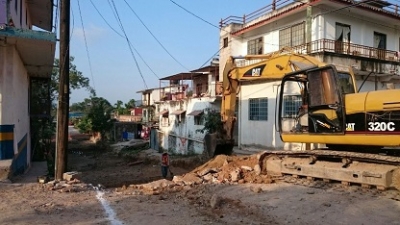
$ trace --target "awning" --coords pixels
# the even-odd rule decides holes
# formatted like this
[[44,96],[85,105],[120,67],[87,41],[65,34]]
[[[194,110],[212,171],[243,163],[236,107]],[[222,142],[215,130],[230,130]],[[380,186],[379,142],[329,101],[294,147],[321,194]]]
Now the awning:
[[179,110],[172,112],[171,115],[180,115],[186,112],[186,110]]
[[191,112],[187,115],[196,116],[200,115],[205,111],[202,110],[195,110]]
[[160,115],[164,116],[168,115],[169,111],[168,110],[164,110],[160,112]]

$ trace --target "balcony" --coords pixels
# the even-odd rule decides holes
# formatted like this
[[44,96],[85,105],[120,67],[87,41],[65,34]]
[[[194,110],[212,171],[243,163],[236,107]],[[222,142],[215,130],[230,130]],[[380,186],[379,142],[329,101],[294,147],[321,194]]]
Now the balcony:
[[327,53],[334,54],[345,55],[353,57],[368,58],[373,60],[377,60],[389,62],[399,62],[400,57],[397,51],[388,50],[375,48],[373,47],[356,44],[351,43],[339,42],[334,40],[326,39],[320,39],[311,42],[296,46],[292,47],[293,51],[298,53],[307,54]]

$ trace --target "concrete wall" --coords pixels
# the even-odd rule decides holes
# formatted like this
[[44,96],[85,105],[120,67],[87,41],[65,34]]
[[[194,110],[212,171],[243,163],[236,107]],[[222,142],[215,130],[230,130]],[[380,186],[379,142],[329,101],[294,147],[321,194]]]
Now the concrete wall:
[[[26,165],[29,165],[30,161],[30,146],[29,117],[28,102],[29,81],[27,72],[14,46],[10,46],[6,47],[0,47],[0,124],[5,125],[14,125],[14,154],[19,154],[18,150],[22,151],[28,149],[26,154]],[[22,140],[26,137],[26,141]]]
[[31,24],[29,10],[27,9],[27,5],[25,1],[17,0],[10,0],[9,5],[8,3],[9,9],[9,13],[13,21],[16,28],[22,28],[26,29],[31,28]]
[[[163,118],[160,114],[160,124],[159,133],[161,141],[161,147],[176,154],[188,154],[192,153],[201,154],[204,149],[203,142],[204,134],[195,131],[203,128],[203,125],[194,125],[194,116],[186,115],[195,110],[203,110],[209,108],[214,109],[219,111],[220,106],[220,102],[214,100],[216,98],[203,97],[201,98],[190,98],[179,101],[172,101],[164,102],[159,105],[161,111],[165,110],[169,110],[169,124],[164,124],[162,121]],[[173,112],[178,110],[187,110],[180,118],[180,116],[172,115]]]

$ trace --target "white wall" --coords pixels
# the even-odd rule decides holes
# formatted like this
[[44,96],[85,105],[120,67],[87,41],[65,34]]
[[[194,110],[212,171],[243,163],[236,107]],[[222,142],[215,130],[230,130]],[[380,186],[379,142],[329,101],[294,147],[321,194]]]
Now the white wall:
[[17,144],[27,133],[28,137],[28,163],[29,165],[30,153],[30,143],[29,120],[28,102],[29,81],[27,73],[18,53],[13,45],[8,47],[0,47],[0,120],[0,124],[5,125],[15,125],[14,132],[14,153],[18,152]]
[[[31,24],[29,11],[27,9],[27,5],[25,2],[25,0],[10,0],[10,2],[8,4],[9,8],[9,12],[12,19],[16,28],[19,28],[30,29],[31,27],[30,23]],[[22,17],[20,17],[21,13],[22,11]],[[28,18],[26,20],[26,16],[27,14]],[[21,4],[22,2],[22,6]]]
[[[239,94],[239,118],[238,122],[239,128],[239,147],[254,146],[269,149],[281,148],[288,149],[298,149],[302,147],[300,144],[295,144],[283,143],[280,138],[279,132],[275,132],[275,105],[280,82],[267,82],[269,83],[247,84],[242,85],[241,91]],[[268,121],[255,121],[249,120],[249,98],[268,98]]]
[[[201,154],[204,149],[203,142],[204,134],[195,131],[203,128],[203,125],[194,125],[194,116],[186,115],[195,110],[203,110],[207,108],[215,109],[219,111],[220,107],[220,102],[210,103],[216,99],[203,96],[202,98],[191,98],[183,100],[179,102],[175,101],[171,101],[165,102],[159,105],[161,111],[165,110],[169,110],[169,126],[162,126],[162,117],[160,114],[160,131],[163,136],[161,146],[165,149],[172,151],[177,154],[189,154],[189,141],[192,145],[192,151],[197,154]],[[177,123],[179,117],[175,115],[171,115],[171,113],[178,110],[186,110],[184,122]],[[168,142],[172,140],[176,142],[176,146],[175,148]]]

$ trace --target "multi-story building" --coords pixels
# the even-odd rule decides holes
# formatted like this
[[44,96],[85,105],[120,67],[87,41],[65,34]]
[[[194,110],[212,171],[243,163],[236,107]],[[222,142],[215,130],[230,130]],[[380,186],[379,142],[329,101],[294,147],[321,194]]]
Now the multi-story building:
[[32,155],[31,148],[31,140],[30,119],[34,117],[46,117],[50,111],[50,107],[49,98],[35,99],[35,103],[41,103],[41,107],[29,107],[34,104],[30,98],[36,86],[49,85],[49,83],[53,66],[56,42],[56,35],[53,31],[53,11],[54,9],[52,0],[32,0],[28,1],[10,0],[6,1],[0,1],[0,165],[3,171],[0,175],[0,178],[6,178],[9,176],[24,172],[30,165]]
[[[400,35],[400,13],[397,6],[385,1],[320,0],[296,1],[274,0],[271,4],[242,17],[231,16],[220,21],[220,45],[222,49],[220,55],[220,75],[228,56],[267,54],[285,47],[291,47],[295,52],[308,54],[328,64],[333,64],[341,73],[348,73],[351,67],[356,76],[357,85],[361,92],[375,90],[400,87],[399,55]],[[275,117],[276,103],[279,81],[242,82],[240,92],[238,96],[239,101],[238,120],[239,134],[238,143],[240,147],[257,146],[264,148],[276,148],[295,149],[304,148],[303,144],[282,143],[278,133],[275,128]],[[284,100],[285,109],[288,116],[297,114],[299,97],[293,96]]]
[[160,88],[142,91],[145,102],[153,100],[152,104],[146,106],[154,108],[153,118],[157,120],[158,129],[154,129],[150,141],[154,147],[167,150],[172,153],[179,154],[202,153],[204,149],[203,143],[204,133],[199,132],[204,126],[204,116],[210,110],[219,111],[221,102],[220,99],[221,91],[218,75],[218,64],[213,64],[185,73],[181,73],[162,78],[160,80]]

